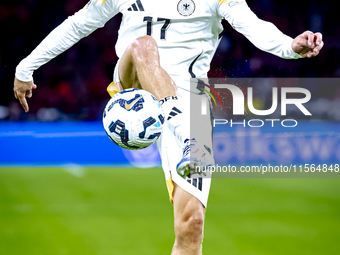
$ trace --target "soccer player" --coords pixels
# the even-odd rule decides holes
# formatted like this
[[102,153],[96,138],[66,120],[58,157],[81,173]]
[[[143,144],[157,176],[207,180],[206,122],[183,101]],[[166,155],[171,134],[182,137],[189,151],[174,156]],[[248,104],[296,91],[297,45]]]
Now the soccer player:
[[210,187],[210,178],[190,178],[186,174],[190,157],[190,146],[197,146],[202,154],[207,154],[204,164],[213,164],[210,155],[211,151],[189,140],[188,98],[190,94],[189,83],[190,78],[206,78],[210,67],[210,63],[219,43],[219,35],[222,31],[221,20],[226,19],[234,29],[245,35],[256,47],[280,57],[290,59],[315,57],[323,47],[322,34],[307,31],[293,39],[279,31],[273,24],[260,20],[249,8],[244,0],[178,0],[174,1],[162,0],[91,0],[84,8],[66,20],[48,35],[36,49],[17,66],[14,87],[15,96],[19,99],[26,112],[29,110],[26,98],[32,97],[32,90],[38,88],[33,82],[33,71],[70,47],[78,41],[106,23],[111,18],[119,12],[123,13],[116,50],[119,59],[114,72],[113,84],[108,88],[111,94],[123,89],[133,87],[140,87],[152,93],[160,100],[167,120],[167,124],[158,143],[169,194],[174,207],[175,241],[172,254],[201,254],[204,215]]

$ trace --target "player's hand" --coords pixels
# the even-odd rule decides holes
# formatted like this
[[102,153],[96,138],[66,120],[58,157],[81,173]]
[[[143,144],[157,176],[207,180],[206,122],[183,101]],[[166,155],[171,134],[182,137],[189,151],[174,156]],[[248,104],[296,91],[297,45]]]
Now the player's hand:
[[322,40],[322,34],[320,33],[314,33],[310,31],[305,31],[305,32],[296,37],[293,41],[291,46],[292,46],[293,51],[305,58],[309,58],[317,56],[325,43]]
[[14,90],[15,98],[19,100],[21,104],[25,111],[26,112],[30,111],[28,105],[25,97],[30,98],[32,97],[32,90],[37,88],[37,86],[32,82],[34,81],[25,82],[18,80],[15,76],[14,85]]

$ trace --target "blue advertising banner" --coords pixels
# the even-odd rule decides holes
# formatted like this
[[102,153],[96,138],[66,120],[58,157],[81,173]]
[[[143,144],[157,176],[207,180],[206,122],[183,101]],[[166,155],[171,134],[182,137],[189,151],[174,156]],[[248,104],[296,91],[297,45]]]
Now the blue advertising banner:
[[259,128],[246,126],[244,127],[239,125],[226,128],[224,124],[216,125],[214,133],[214,156],[217,164],[221,164],[260,164],[264,163],[283,164],[299,164],[312,163],[316,164],[333,163],[338,164],[340,161],[340,122],[313,122],[313,126],[308,122],[300,121],[296,127],[288,129],[283,127],[272,128],[270,125]]
[[[130,165],[138,167],[147,167],[160,166],[160,157],[155,144],[148,148],[138,151],[133,151],[122,149],[111,142],[103,129],[101,122],[0,122],[0,165],[58,165],[71,163],[85,165]],[[312,126],[309,122],[299,121],[298,125],[292,129],[278,127],[274,129],[270,125],[259,128],[240,125],[226,128],[224,124],[216,124],[214,131],[214,154],[216,163],[240,165],[245,163],[252,164],[271,163],[275,164],[326,163],[340,163],[340,122],[313,122]]]
[[34,165],[38,164],[45,165],[54,165],[67,164],[71,163],[85,165],[130,165],[142,167],[147,167],[158,166],[160,163],[159,153],[155,144],[148,148],[138,151],[131,151],[122,149],[113,143],[107,136],[102,126],[102,122],[96,122],[0,122],[0,165]]

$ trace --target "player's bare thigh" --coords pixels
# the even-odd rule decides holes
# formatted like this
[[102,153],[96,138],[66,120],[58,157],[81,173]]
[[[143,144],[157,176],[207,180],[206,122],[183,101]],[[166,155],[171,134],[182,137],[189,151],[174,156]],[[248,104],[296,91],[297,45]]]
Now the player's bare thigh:
[[160,58],[157,43],[151,36],[142,36],[133,41],[127,48],[119,62],[119,77],[121,84],[124,89],[131,88],[141,88],[153,94],[159,100],[168,96],[176,96],[177,87],[169,75],[160,65]]
[[141,84],[140,84],[137,76],[137,72],[133,59],[133,46],[129,45],[127,49],[124,53],[119,62],[119,70],[118,68],[119,79],[123,89],[134,88],[141,88]]
[[120,60],[119,67],[119,77],[122,85],[124,89],[129,88],[142,88],[140,80],[148,77],[138,77],[148,73],[146,69],[150,69],[150,71],[159,65],[159,54],[157,44],[153,38],[149,36],[143,36],[133,41],[127,48]]

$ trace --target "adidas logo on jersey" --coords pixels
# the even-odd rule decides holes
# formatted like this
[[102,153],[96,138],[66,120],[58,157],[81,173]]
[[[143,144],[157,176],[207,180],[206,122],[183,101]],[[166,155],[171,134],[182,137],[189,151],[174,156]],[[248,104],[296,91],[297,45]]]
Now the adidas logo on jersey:
[[[132,6],[128,8],[128,11],[144,11],[144,8],[140,0],[137,0],[136,3],[132,4]],[[138,9],[137,7],[138,5]]]
[[169,120],[173,117],[174,117],[179,114],[182,113],[180,110],[175,107],[174,106],[169,114],[169,117],[166,119]]

